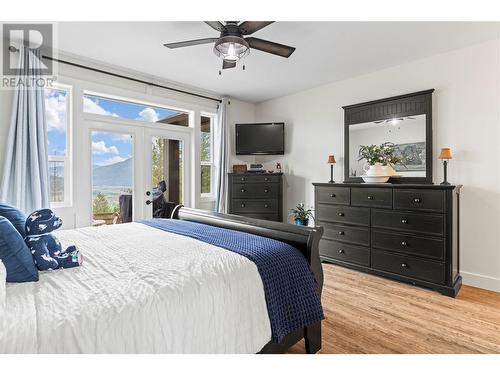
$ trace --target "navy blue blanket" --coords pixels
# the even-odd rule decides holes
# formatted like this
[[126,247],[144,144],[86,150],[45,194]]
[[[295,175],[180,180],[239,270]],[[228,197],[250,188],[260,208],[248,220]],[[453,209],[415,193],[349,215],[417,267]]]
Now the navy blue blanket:
[[187,221],[168,219],[153,219],[141,221],[142,223],[165,231],[193,238],[234,252],[244,256],[256,264],[263,283],[267,307],[271,325],[273,342],[280,342],[286,335],[295,330],[324,319],[323,312],[315,279],[307,261],[300,251],[290,245],[276,240],[247,233]]

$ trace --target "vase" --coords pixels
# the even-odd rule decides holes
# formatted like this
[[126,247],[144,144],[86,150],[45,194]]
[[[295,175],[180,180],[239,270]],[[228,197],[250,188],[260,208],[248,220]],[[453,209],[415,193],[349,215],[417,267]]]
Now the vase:
[[390,166],[387,165],[385,166],[380,163],[376,163],[373,165],[365,165],[364,168],[365,174],[361,176],[365,182],[370,183],[384,183],[388,181],[391,176],[395,173],[394,169]]
[[305,219],[295,218],[295,224],[297,225],[304,226],[308,226],[309,219]]

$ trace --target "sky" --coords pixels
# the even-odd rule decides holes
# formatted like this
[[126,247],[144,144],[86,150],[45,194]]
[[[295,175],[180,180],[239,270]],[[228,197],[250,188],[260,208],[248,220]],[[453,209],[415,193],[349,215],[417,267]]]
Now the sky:
[[[176,114],[176,111],[161,108],[85,95],[83,99],[84,112],[149,122],[154,122]],[[54,89],[45,89],[46,110],[48,134],[48,155],[64,155],[66,151],[67,105],[68,96],[66,91]],[[93,131],[92,136],[92,163],[99,166],[108,165],[123,161],[133,156],[133,143],[130,135],[117,132],[101,132]]]

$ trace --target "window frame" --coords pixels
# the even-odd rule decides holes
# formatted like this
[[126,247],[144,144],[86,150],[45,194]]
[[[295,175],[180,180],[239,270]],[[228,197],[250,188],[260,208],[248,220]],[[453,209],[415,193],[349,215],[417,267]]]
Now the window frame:
[[[214,138],[215,128],[215,119],[216,115],[212,113],[208,113],[202,112],[200,115],[200,125],[201,123],[201,118],[204,117],[210,118],[210,161],[204,161],[200,159],[200,193],[201,199],[206,201],[215,199],[215,167],[214,148],[215,142],[214,144],[215,136]],[[210,165],[210,193],[201,193],[201,167]],[[201,136],[203,132],[202,132],[200,128],[200,152],[201,150]]]
[[[73,113],[73,88],[71,85],[60,83],[53,83],[48,89],[66,91],[66,151],[65,156],[53,155],[49,155],[47,152],[47,162],[64,162],[64,201],[60,202],[49,202],[50,206],[54,208],[72,207],[73,203],[72,194],[72,171],[73,167],[72,162],[72,145]],[[49,199],[50,197],[50,175],[49,177]],[[47,138],[48,136],[48,130],[47,132]]]

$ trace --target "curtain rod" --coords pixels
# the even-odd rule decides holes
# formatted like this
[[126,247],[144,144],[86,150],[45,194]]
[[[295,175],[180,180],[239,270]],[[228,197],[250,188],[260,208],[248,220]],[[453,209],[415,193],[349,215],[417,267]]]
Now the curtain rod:
[[45,59],[72,66],[115,77],[124,79],[151,86],[169,90],[184,94],[215,101],[221,104],[222,100],[215,98],[191,92],[162,85],[123,75],[111,72],[104,70],[83,65],[47,56],[41,56]]
[[[100,73],[119,78],[128,80],[147,85],[173,91],[180,93],[214,101],[220,103],[223,101],[220,99],[211,97],[175,88],[162,85],[123,75],[107,71],[101,69],[95,68],[72,62],[43,55],[42,58],[56,62],[88,70],[95,72]],[[9,46],[9,52],[17,52],[20,50],[13,46]]]

